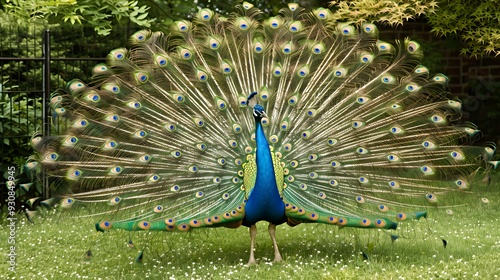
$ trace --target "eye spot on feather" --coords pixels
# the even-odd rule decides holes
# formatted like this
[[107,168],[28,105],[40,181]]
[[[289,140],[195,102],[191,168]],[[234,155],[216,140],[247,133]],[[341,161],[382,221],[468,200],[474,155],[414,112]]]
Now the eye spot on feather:
[[204,121],[200,118],[194,118],[194,121],[195,125],[201,128],[202,127],[205,125]]
[[360,147],[356,149],[356,152],[359,154],[365,154],[369,153],[369,150],[365,148],[361,147]]
[[398,213],[396,216],[397,220],[402,221],[406,220],[407,216],[405,213]]
[[331,161],[330,165],[334,168],[337,168],[341,166],[340,162],[336,161]]
[[204,193],[202,191],[198,191],[196,194],[196,197],[199,198],[203,197]]
[[189,27],[187,23],[186,25],[186,22],[182,21],[178,21],[177,24],[178,30],[182,32],[188,31]]
[[375,32],[376,30],[376,29],[375,25],[371,24],[366,24],[363,28],[364,32],[369,33]]
[[311,132],[309,131],[302,131],[301,133],[301,137],[303,140],[307,140],[311,138]]
[[410,41],[407,46],[407,49],[409,53],[415,53],[419,48],[421,46],[417,43],[413,41]]
[[154,210],[155,213],[161,213],[163,211],[163,207],[160,205],[159,205],[155,207]]
[[49,161],[53,161],[57,160],[59,156],[58,154],[53,152],[54,153],[50,153],[45,156],[45,159]]
[[225,200],[229,199],[230,195],[229,197],[229,193],[225,193],[222,195],[222,199]]
[[399,157],[398,156],[393,154],[389,154],[387,157],[388,160],[392,162],[396,162],[399,161]]
[[232,181],[234,184],[238,184],[240,182],[240,178],[236,177],[233,177]]
[[213,12],[207,9],[203,9],[205,10],[202,10],[200,14],[202,19],[206,21],[210,20],[212,17],[213,16]]
[[77,143],[78,143],[78,138],[74,136],[68,136],[66,139],[65,137],[64,144],[62,145],[67,146],[72,146]]
[[379,205],[378,210],[379,208],[379,211],[383,212],[387,212],[389,209],[387,206],[383,205]]
[[66,209],[71,208],[75,201],[75,200],[71,198],[67,198],[62,200],[61,207]]
[[117,166],[112,168],[111,167],[109,174],[112,175],[116,175],[120,174],[123,170],[123,168],[119,166]]
[[375,222],[375,226],[381,228],[385,227],[386,226],[386,222],[385,221],[381,219],[377,219]]
[[395,79],[392,75],[385,75],[381,77],[381,81],[385,84],[390,84],[394,83]]
[[276,19],[271,19],[270,22],[270,24],[269,24],[271,28],[276,29],[280,27],[280,22]]
[[371,225],[371,220],[365,218],[361,220],[360,223],[361,226],[367,227]]
[[317,10],[315,14],[319,19],[325,19],[329,13],[329,10],[323,9],[325,8],[321,8]]
[[206,73],[203,71],[198,71],[197,76],[198,80],[202,82],[203,82],[207,81],[208,77]]
[[454,158],[456,160],[464,160],[465,158],[465,157],[461,152],[457,151],[452,151],[450,154],[452,158]]
[[167,131],[172,132],[176,130],[176,125],[174,124],[168,123],[164,125],[164,127]]
[[318,192],[318,197],[322,199],[325,199],[327,197],[325,193],[321,192],[319,194]]
[[136,78],[140,83],[144,83],[148,81],[148,75],[144,73],[140,72],[135,74]]
[[282,71],[281,67],[277,66],[273,69],[273,75],[276,77],[280,77],[282,75]]
[[357,196],[356,198],[356,202],[361,204],[365,203],[365,199],[361,196]]
[[139,161],[142,162],[149,162],[151,160],[151,156],[149,155],[143,155],[139,157]]
[[134,134],[134,137],[139,138],[144,138],[148,135],[147,134],[144,130],[138,130],[140,131],[136,131]]
[[299,163],[297,162],[299,161],[293,160],[291,161],[290,162],[290,166],[295,169],[297,166],[298,168]]
[[192,56],[191,50],[190,52],[188,49],[181,49],[180,52],[182,58],[186,60],[190,59]]
[[204,151],[207,149],[207,145],[203,143],[200,143],[195,146],[199,149],[197,150]]
[[188,170],[193,173],[196,173],[198,171],[198,167],[195,165],[193,165],[189,167]]
[[352,127],[356,129],[361,127],[365,124],[361,121],[353,121],[351,124]]
[[81,119],[74,122],[73,127],[78,128],[83,128],[87,126],[88,125],[88,121],[84,119]]
[[110,122],[115,122],[115,123],[119,121],[120,119],[118,115],[108,115],[107,117],[106,115],[106,120]]
[[223,100],[218,100],[217,102],[217,106],[220,111],[221,109],[221,111],[226,109],[227,107],[227,103]]
[[300,22],[296,21],[297,22],[292,23],[289,28],[290,31],[294,33],[299,31],[301,30],[301,26]]
[[218,184],[222,182],[220,181],[222,181],[220,177],[215,177],[212,179],[213,183]]
[[358,180],[360,183],[365,184],[369,183],[369,181],[366,177],[362,176],[361,175],[358,179]]
[[331,179],[329,183],[331,187],[332,186],[335,187],[339,185],[337,180],[333,179]]
[[287,121],[283,121],[280,125],[280,130],[283,131],[287,131],[288,129],[288,123]]
[[459,189],[468,189],[468,185],[466,181],[459,179],[455,181],[455,183]]
[[430,167],[426,165],[425,165],[421,167],[420,166],[420,170],[426,175],[430,175],[434,174],[434,170]]
[[290,44],[288,43],[284,45],[282,49],[282,52],[285,54],[290,54],[292,52],[292,48]]
[[278,136],[274,135],[271,135],[269,139],[271,143],[277,143],[279,140]]
[[122,198],[118,196],[114,196],[116,197],[111,198],[108,202],[109,205],[114,206],[112,205],[117,205],[122,202]]
[[127,105],[132,108],[135,109],[140,109],[141,107],[141,103],[136,101],[130,101]]
[[247,30],[249,26],[249,23],[244,19],[242,18],[238,20],[238,26],[240,30]]
[[295,180],[294,176],[290,175],[287,176],[287,181],[290,182],[294,182]]
[[160,177],[159,175],[155,174],[151,176],[150,175],[149,181],[151,182],[155,182],[159,181]]
[[427,141],[422,142],[422,145],[424,148],[431,149],[435,148],[436,146],[434,143],[434,142],[426,140]]
[[263,46],[262,44],[257,42],[254,47],[254,52],[258,53],[262,53],[263,51]]
[[216,40],[215,39],[211,39],[209,42],[209,45],[211,49],[216,50],[220,47],[220,43]]
[[489,201],[487,198],[481,198],[481,201],[486,204],[490,202]]
[[231,148],[236,148],[238,145],[238,143],[234,140],[229,140],[228,143]]
[[171,154],[174,158],[179,158],[181,156],[181,152],[179,151],[172,151]]
[[358,97],[357,99],[357,103],[362,104],[364,104],[368,102],[369,100],[369,98],[367,97]]
[[400,186],[398,182],[394,181],[391,181],[388,183],[390,188],[395,189],[399,189]]
[[100,100],[100,96],[96,93],[91,93],[86,96],[87,100],[91,101],[92,102],[98,102]]
[[292,149],[292,145],[289,143],[287,143],[283,145],[283,147],[286,152],[290,152]]
[[338,224],[342,226],[345,225],[347,225],[348,221],[346,218],[339,218],[338,220]]
[[309,175],[310,178],[313,179],[317,179],[319,175],[317,174],[319,173],[314,172],[310,172]]
[[442,124],[446,123],[445,117],[444,119],[442,116],[435,114],[437,115],[433,115],[431,118],[432,121],[437,124]]
[[167,59],[165,57],[161,56],[157,56],[156,59],[156,63],[159,67],[163,67],[167,65]]
[[354,30],[352,26],[347,26],[343,27],[341,31],[343,35],[352,35],[354,32]]
[[81,177],[82,173],[79,169],[70,169],[68,172],[68,178],[71,179],[77,179]]
[[309,156],[308,154],[308,159],[310,162],[314,162],[318,159],[318,155],[316,154],[310,154]]
[[429,203],[435,203],[437,202],[437,198],[436,195],[435,195],[431,193],[427,194],[426,193],[426,198]]
[[346,69],[344,68],[337,68],[336,70],[335,68],[333,72],[335,77],[340,78],[344,77],[347,73]]
[[338,140],[334,138],[331,138],[327,139],[327,145],[330,146],[335,146],[338,142]]
[[315,109],[310,109],[306,111],[306,116],[311,117],[309,118],[314,118],[317,114],[317,110]]
[[104,230],[108,230],[111,229],[112,225],[112,223],[108,221],[102,221],[104,222],[99,223],[99,227]]

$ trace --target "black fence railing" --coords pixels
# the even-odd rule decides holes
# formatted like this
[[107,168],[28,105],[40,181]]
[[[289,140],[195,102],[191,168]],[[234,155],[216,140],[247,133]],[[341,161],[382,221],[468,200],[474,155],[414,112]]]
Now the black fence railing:
[[[22,172],[25,161],[33,152],[29,144],[31,137],[36,133],[48,135],[58,127],[53,125],[49,104],[52,92],[56,89],[64,87],[66,83],[76,78],[89,82],[92,75],[92,69],[95,64],[105,61],[105,57],[111,49],[125,46],[128,38],[137,29],[128,26],[116,31],[106,38],[96,35],[94,31],[85,27],[55,28],[49,31],[37,27],[25,28],[0,26],[0,158],[1,163],[0,198],[0,211],[3,210],[8,190],[6,186],[9,170],[16,169],[15,177],[18,182],[29,181],[26,174]],[[42,177],[35,194],[47,197],[48,183],[46,179]],[[15,196],[20,200],[25,198],[19,187]]]

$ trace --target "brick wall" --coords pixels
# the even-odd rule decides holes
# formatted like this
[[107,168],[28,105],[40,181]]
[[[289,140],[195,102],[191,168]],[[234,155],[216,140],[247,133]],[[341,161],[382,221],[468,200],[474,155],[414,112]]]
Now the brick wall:
[[[429,67],[432,73],[441,72],[449,78],[449,90],[452,95],[458,97],[463,103],[463,120],[476,123],[484,134],[483,140],[496,142],[500,147],[500,56],[496,57],[490,56],[478,58],[469,58],[459,54],[462,44],[459,40],[441,38],[430,33],[430,27],[424,22],[416,21],[407,23],[403,26],[395,27],[380,27],[380,39],[388,41],[401,40],[408,37],[420,43],[424,50],[424,57],[423,64]],[[427,56],[431,59],[426,60]]]

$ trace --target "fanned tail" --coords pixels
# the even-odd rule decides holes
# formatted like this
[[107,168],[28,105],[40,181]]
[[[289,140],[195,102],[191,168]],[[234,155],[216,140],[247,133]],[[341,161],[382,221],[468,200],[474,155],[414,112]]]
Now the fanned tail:
[[261,120],[272,149],[277,185],[286,204],[285,212],[290,225],[306,222],[317,222],[356,227],[396,228],[398,221],[426,216],[426,208],[439,206],[447,192],[469,190],[477,174],[487,171],[495,149],[494,145],[473,146],[480,133],[472,123],[460,123],[461,102],[449,99],[446,89],[447,78],[440,74],[430,77],[428,69],[420,64],[422,52],[418,43],[407,39],[396,46],[379,40],[376,26],[368,23],[358,27],[334,21],[329,10],[320,8],[306,14],[294,3],[277,16],[262,21],[260,10],[245,2],[237,13],[226,19],[207,9],[201,9],[192,22],[177,21],[168,37],[158,32],[140,31],[132,36],[129,49],[116,49],[109,54],[107,63],[95,66],[93,81],[89,86],[78,80],[70,82],[66,91],[58,91],[50,101],[54,111],[71,124],[63,135],[44,138],[34,137],[32,142],[39,154],[38,161],[29,163],[29,167],[41,166],[62,189],[57,190],[58,203],[62,208],[91,205],[95,215],[112,216],[112,221],[104,220],[97,224],[98,230],[116,229],[185,231],[196,227],[239,226],[245,214],[244,206],[255,182],[255,147],[254,122],[247,97],[255,92],[254,100],[263,106],[268,117]]

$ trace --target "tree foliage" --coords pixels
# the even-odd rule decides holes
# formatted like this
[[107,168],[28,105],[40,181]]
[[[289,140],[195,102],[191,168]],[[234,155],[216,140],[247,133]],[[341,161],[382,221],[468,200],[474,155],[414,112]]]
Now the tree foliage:
[[448,37],[457,37],[465,42],[465,47],[461,50],[462,54],[476,57],[489,54],[500,55],[500,0],[442,0],[439,4],[439,10],[435,13],[426,15],[432,28],[432,32],[436,34]]
[[139,5],[139,1],[109,0],[103,0],[99,1],[91,0],[60,0],[44,1],[22,0],[4,0],[2,4],[4,11],[16,17],[19,23],[27,21],[37,22],[38,21],[48,21],[49,23],[68,22],[72,24],[86,22],[94,27],[94,30],[101,35],[108,35],[113,28],[114,24],[118,23],[123,19],[127,19],[140,26],[149,27],[155,19],[148,17],[148,10],[151,8],[146,5]]

